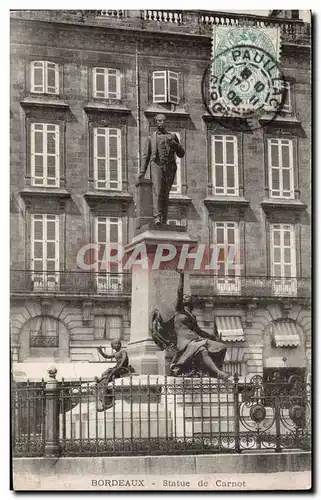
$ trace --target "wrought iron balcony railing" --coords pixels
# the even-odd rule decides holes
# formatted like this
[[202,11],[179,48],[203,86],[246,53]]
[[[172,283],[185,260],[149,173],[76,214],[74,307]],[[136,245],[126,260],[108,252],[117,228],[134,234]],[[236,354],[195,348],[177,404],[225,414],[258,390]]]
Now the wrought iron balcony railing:
[[309,298],[311,294],[310,285],[310,278],[292,277],[287,278],[279,277],[251,276],[252,277],[232,276],[223,276],[204,274],[190,274],[191,291],[192,295],[201,297],[210,296],[233,295],[245,297],[304,297]]
[[45,347],[49,347],[53,348],[55,347],[59,347],[59,336],[57,335],[29,335],[29,347],[34,348]]
[[[98,294],[119,295],[131,295],[131,273],[112,273],[76,271],[40,272],[21,270],[11,270],[11,293],[24,293],[28,292],[41,293]],[[310,285],[310,278],[290,277],[291,278],[256,276],[247,277],[239,276],[221,276],[210,274],[198,274],[190,273],[191,295],[200,297],[213,296],[224,296],[228,295],[246,297],[304,297],[309,298],[311,294]]]
[[108,273],[98,272],[100,273],[79,271],[40,272],[27,270],[11,270],[11,293],[24,293],[29,292],[42,293],[95,294],[122,295],[127,295],[131,293],[131,275],[128,273]]

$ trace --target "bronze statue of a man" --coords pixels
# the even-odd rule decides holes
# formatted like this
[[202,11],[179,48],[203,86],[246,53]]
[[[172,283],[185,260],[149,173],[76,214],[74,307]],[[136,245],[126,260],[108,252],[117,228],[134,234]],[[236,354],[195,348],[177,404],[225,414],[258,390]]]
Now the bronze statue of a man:
[[167,132],[165,125],[166,116],[162,114],[159,114],[154,117],[157,125],[157,130],[147,139],[142,157],[142,163],[141,170],[139,174],[139,178],[144,178],[149,162],[151,166],[151,177],[153,185],[153,213],[156,224],[167,224],[167,219],[169,198],[169,194],[173,184],[177,169],[175,154],[180,158],[184,158],[185,152],[178,139],[177,134]]

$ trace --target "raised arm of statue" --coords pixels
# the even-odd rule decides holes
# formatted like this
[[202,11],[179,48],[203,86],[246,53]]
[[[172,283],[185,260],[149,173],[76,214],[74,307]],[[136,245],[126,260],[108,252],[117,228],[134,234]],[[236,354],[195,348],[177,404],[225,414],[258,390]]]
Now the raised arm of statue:
[[103,350],[102,346],[98,346],[100,347],[97,347],[97,349],[100,355],[106,359],[110,359],[115,357],[113,355],[109,355],[105,354],[105,352]]

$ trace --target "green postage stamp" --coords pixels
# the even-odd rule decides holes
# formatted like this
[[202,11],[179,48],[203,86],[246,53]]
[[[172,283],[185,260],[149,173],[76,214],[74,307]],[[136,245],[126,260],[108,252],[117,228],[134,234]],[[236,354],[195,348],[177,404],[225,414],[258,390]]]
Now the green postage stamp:
[[212,56],[210,80],[210,103],[212,114],[220,114],[224,117],[231,116],[247,118],[257,117],[264,112],[277,113],[282,106],[283,80],[279,65],[280,61],[280,27],[245,26],[215,26],[213,28]]

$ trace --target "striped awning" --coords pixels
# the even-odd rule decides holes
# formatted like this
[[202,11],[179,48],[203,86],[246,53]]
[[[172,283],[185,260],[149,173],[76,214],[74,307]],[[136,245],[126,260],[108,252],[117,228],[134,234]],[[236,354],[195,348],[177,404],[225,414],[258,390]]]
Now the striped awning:
[[276,347],[293,346],[300,346],[300,337],[297,328],[296,324],[294,322],[286,321],[280,321],[272,324],[272,331],[273,337]]
[[243,329],[241,323],[240,317],[236,316],[216,316],[215,319],[217,329],[222,341],[244,341],[244,334]]

